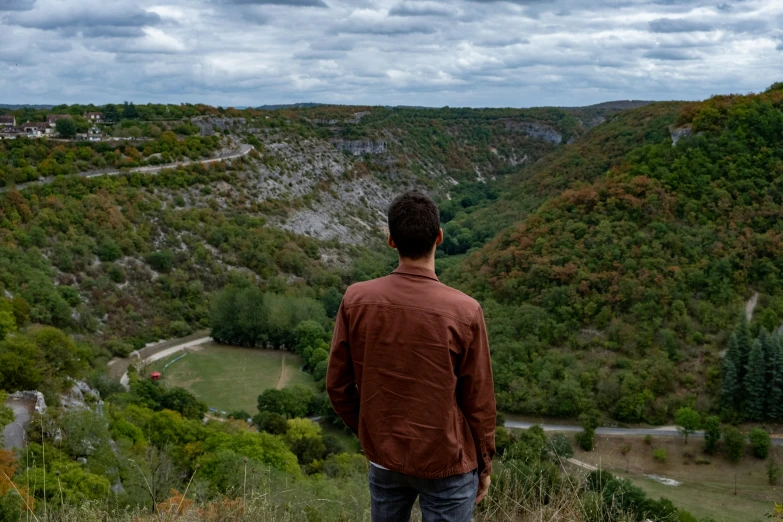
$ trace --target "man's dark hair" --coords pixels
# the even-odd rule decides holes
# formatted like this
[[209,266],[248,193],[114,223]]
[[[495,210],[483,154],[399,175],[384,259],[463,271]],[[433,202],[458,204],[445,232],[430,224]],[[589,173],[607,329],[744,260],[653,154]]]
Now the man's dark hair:
[[440,230],[439,213],[438,207],[430,197],[416,190],[411,190],[395,198],[388,210],[388,223],[390,235],[396,246],[400,256],[416,260],[426,256],[430,253],[437,239]]

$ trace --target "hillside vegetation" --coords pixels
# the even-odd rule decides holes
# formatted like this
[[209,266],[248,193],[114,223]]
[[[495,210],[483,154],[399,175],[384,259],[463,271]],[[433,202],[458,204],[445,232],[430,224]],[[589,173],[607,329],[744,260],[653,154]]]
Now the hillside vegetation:
[[[753,291],[761,295],[752,327],[779,328],[783,311],[780,286],[783,179],[783,91],[773,90],[760,95],[715,97],[705,102],[683,105],[678,115],[668,106],[653,105],[629,112],[617,119],[641,121],[641,128],[614,127],[620,145],[604,147],[608,125],[585,136],[577,146],[560,150],[527,172],[528,180],[539,180],[544,189],[564,188],[446,274],[446,279],[483,300],[488,313],[499,402],[505,410],[570,417],[597,407],[621,421],[662,423],[681,405],[696,403],[703,410],[718,409],[714,400],[720,375],[718,355]],[[690,133],[672,146],[669,123]],[[583,159],[573,155],[578,150],[593,151]],[[513,190],[503,204],[513,206]]]
[[[352,452],[356,443],[336,419],[323,392],[332,322],[346,285],[389,273],[397,259],[384,244],[384,213],[394,194],[413,187],[426,191],[438,201],[447,238],[436,254],[440,278],[480,299],[487,317],[499,409],[509,412],[580,419],[587,430],[575,440],[588,452],[603,416],[625,423],[677,423],[687,436],[705,424],[709,454],[723,452],[733,463],[747,451],[744,433],[727,423],[780,420],[775,403],[783,393],[783,351],[777,332],[783,319],[781,242],[783,186],[783,91],[773,88],[760,95],[716,97],[701,103],[656,103],[622,112],[610,105],[579,109],[428,109],[309,106],[267,110],[155,105],[61,106],[57,112],[105,111],[104,133],[134,139],[93,144],[46,139],[0,143],[0,291],[0,393],[37,389],[51,407],[28,424],[24,448],[0,454],[0,519],[20,520],[28,511],[56,513],[60,520],[140,520],[181,516],[183,520],[367,520],[366,459]],[[565,436],[547,437],[539,427],[517,434],[499,427],[496,482],[477,519],[533,520],[556,516],[585,521],[694,521],[666,499],[654,500],[628,481],[600,472],[574,473],[562,462],[574,454]],[[128,390],[106,375],[107,363],[157,340],[183,336],[209,326],[214,339],[250,350],[289,350],[314,377],[312,385],[250,390],[258,409],[212,418],[205,398],[149,379],[131,365]],[[246,156],[208,165],[199,161],[237,150],[242,144],[254,147]],[[756,456],[771,444],[768,433],[756,428],[749,435]],[[139,165],[182,163],[156,174],[133,172]],[[43,120],[42,110],[15,110],[16,118]],[[0,408],[0,426],[10,422],[9,409]],[[111,176],[85,176],[115,169]],[[305,418],[318,415],[324,427]]]

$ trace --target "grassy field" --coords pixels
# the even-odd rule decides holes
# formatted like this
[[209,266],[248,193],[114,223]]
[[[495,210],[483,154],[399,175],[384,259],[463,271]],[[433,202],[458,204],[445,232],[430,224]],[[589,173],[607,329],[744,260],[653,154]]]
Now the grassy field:
[[[765,515],[773,509],[775,501],[783,502],[783,486],[769,486],[766,474],[766,460],[759,460],[749,453],[736,464],[732,464],[721,455],[707,456],[702,453],[703,440],[691,439],[686,446],[682,437],[653,437],[652,444],[646,444],[643,437],[597,437],[595,451],[587,453],[577,449],[574,458],[584,462],[610,470],[620,477],[628,478],[655,498],[666,497],[678,506],[690,512],[699,519],[710,517],[716,522],[748,522],[766,520]],[[657,448],[665,448],[669,456],[665,463],[656,462],[652,457],[652,451]],[[680,482],[680,486],[668,486],[648,477],[648,475],[669,478]],[[783,448],[773,446],[770,457],[783,464]],[[709,459],[709,464],[695,464],[698,457]],[[623,457],[621,449],[626,444],[632,449]],[[737,494],[734,493],[736,477]]]
[[314,382],[311,376],[300,372],[301,359],[293,353],[280,351],[242,348],[220,345],[216,343],[208,343],[188,352],[182,359],[176,361],[164,370],[165,366],[185,353],[175,354],[152,364],[146,372],[160,371],[164,374],[163,381],[168,386],[178,386],[189,390],[211,407],[223,411],[243,409],[252,414],[256,412],[256,403],[258,395],[266,389],[292,386],[298,384],[313,386]]

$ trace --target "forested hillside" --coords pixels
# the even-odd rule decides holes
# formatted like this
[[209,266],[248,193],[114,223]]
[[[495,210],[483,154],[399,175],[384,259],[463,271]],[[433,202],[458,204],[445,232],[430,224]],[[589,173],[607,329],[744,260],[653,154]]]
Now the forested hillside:
[[446,272],[445,279],[482,299],[489,319],[499,405],[506,410],[569,417],[598,407],[620,421],[662,423],[681,405],[695,405],[704,410],[719,410],[720,353],[755,291],[760,295],[751,327],[776,330],[783,319],[783,289],[780,284],[783,180],[783,90],[774,87],[760,95],[715,97],[705,102],[682,105],[655,104],[626,113],[524,171],[507,186],[505,197],[461,221],[477,223],[514,212],[523,218]]

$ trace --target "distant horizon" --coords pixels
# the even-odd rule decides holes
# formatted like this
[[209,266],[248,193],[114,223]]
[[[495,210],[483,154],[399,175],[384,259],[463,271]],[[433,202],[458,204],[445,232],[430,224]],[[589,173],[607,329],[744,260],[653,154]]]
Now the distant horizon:
[[[401,104],[401,105],[377,105],[357,103],[353,104],[339,103],[305,102],[279,103],[268,103],[257,105],[234,105],[214,104],[197,101],[180,103],[148,101],[140,102],[132,100],[125,100],[118,102],[96,103],[92,102],[80,103],[0,103],[0,109],[13,110],[24,108],[34,108],[47,109],[63,105],[71,106],[76,105],[91,105],[99,107],[111,104],[119,106],[126,102],[141,106],[150,104],[157,105],[168,105],[177,106],[185,104],[198,105],[205,105],[218,108],[243,110],[247,109],[274,110],[278,108],[303,108],[323,106],[334,107],[375,107],[425,109],[474,109],[478,110],[485,109],[515,109],[522,110],[526,109],[543,108],[576,109],[592,107],[600,105],[626,102],[633,103],[657,103],[702,101],[702,99],[668,99],[654,100],[628,99],[619,98],[599,102],[587,105],[542,105],[520,106],[462,106],[450,105],[434,106]],[[738,94],[743,95],[751,93],[715,93],[715,95],[728,94]]]

